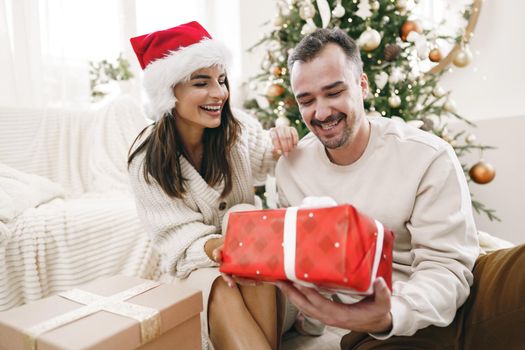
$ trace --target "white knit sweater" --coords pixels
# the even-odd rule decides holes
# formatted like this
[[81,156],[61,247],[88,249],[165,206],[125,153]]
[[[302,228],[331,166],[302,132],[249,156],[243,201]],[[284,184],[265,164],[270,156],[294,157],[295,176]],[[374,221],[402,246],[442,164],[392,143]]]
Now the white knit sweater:
[[233,179],[233,190],[224,198],[219,197],[224,184],[213,188],[208,185],[198,172],[184,157],[180,157],[182,176],[188,180],[186,193],[182,199],[170,198],[150,175],[151,184],[147,184],[143,176],[143,165],[144,153],[137,155],[130,166],[130,182],[135,195],[135,200],[139,216],[161,257],[161,273],[170,273],[179,278],[186,278],[193,270],[203,267],[217,266],[218,264],[208,258],[204,250],[204,245],[209,239],[221,236],[221,224],[224,213],[233,205],[254,202],[253,185],[264,182],[268,173],[273,171],[275,163],[272,156],[272,142],[268,131],[262,129],[257,120],[241,111],[235,110],[235,116],[241,123],[241,135],[231,154],[231,160]]

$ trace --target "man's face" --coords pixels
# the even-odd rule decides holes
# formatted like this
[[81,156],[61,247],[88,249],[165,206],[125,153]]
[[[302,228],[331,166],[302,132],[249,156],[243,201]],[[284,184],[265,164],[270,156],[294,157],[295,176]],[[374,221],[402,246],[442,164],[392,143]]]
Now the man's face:
[[294,63],[291,74],[291,83],[303,120],[308,128],[316,135],[326,148],[335,149],[352,144],[361,123],[365,122],[363,99],[368,89],[367,75],[356,76],[357,70],[340,47],[335,44],[328,44],[317,57],[307,63],[298,61]]

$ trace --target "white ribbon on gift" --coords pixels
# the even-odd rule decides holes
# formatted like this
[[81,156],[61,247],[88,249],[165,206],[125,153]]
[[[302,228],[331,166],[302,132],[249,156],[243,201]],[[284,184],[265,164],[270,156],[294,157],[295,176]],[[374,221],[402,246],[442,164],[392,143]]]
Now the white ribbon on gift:
[[[306,197],[299,207],[290,207],[286,209],[284,224],[283,241],[284,268],[286,277],[291,281],[309,287],[319,289],[315,285],[298,278],[295,271],[296,261],[296,239],[297,213],[299,209],[306,209],[330,207],[337,206],[337,202],[333,199],[329,197]],[[378,221],[374,220],[377,228],[376,239],[376,247],[372,269],[371,278],[368,290],[362,294],[371,294],[373,291],[373,283],[376,278],[379,265],[382,253],[384,234],[384,226]],[[332,291],[346,293],[349,291],[345,289],[332,289]],[[309,276],[303,276],[304,279]]]
[[141,344],[144,344],[160,335],[160,328],[161,322],[159,310],[135,304],[125,302],[123,301],[143,293],[160,285],[160,283],[152,281],[147,281],[139,285],[108,297],[103,296],[77,289],[70,290],[59,294],[61,296],[68,299],[86,305],[79,308],[42,322],[24,331],[25,335],[25,349],[36,350],[36,340],[38,336],[46,332],[88,316],[99,311],[107,311],[115,314],[132,318],[136,320],[140,323],[141,337]]

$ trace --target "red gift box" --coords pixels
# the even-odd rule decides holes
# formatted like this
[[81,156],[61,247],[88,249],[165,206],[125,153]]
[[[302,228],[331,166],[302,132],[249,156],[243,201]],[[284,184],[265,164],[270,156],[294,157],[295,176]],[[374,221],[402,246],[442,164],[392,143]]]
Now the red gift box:
[[221,272],[247,278],[265,281],[290,280],[303,284],[345,293],[366,295],[372,293],[372,283],[378,277],[383,277],[390,289],[392,282],[392,259],[393,233],[379,222],[360,213],[352,205],[340,205],[326,208],[301,208],[293,207],[286,209],[233,212],[229,217],[222,258]]

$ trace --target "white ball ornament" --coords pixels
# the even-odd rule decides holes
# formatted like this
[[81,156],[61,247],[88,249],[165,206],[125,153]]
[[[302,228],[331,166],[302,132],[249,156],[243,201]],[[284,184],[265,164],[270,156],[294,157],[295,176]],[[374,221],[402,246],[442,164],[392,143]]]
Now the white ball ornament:
[[388,102],[391,107],[394,108],[398,108],[401,104],[401,98],[397,95],[393,94],[388,98]]
[[366,51],[368,52],[372,51],[378,47],[380,45],[381,41],[381,36],[378,31],[370,28],[362,32],[362,33],[358,40],[359,45]]

